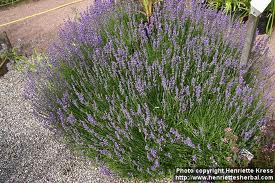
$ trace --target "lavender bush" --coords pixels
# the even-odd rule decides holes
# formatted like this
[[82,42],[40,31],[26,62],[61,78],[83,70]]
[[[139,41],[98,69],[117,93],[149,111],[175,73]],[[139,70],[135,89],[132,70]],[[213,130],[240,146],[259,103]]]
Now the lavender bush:
[[[253,56],[246,67],[240,67],[240,51],[243,45],[246,27],[222,13],[204,7],[193,2],[189,7],[184,0],[168,0],[156,5],[149,21],[140,11],[140,5],[132,2],[115,5],[111,3],[97,3],[81,15],[80,21],[68,21],[60,32],[60,38],[49,52],[49,59],[37,64],[35,70],[28,72],[29,80],[25,93],[27,98],[32,101],[36,112],[50,128],[54,128],[72,138],[88,156],[95,157],[102,160],[114,171],[126,176],[132,176],[144,179],[166,177],[174,173],[174,167],[198,167],[229,166],[228,157],[232,157],[241,166],[241,162],[237,157],[238,149],[244,148],[250,150],[256,145],[259,128],[265,124],[269,105],[268,93],[263,91],[264,85],[259,76],[267,76],[269,65],[265,38],[256,41],[252,51]],[[232,140],[225,135],[229,132],[234,135]],[[239,148],[232,150],[232,144]]]

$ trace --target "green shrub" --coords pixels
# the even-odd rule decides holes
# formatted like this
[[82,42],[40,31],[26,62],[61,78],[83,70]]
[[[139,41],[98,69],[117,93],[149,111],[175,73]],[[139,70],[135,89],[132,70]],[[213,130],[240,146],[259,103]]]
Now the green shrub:
[[59,131],[72,138],[79,145],[87,156],[94,157],[104,161],[111,170],[125,176],[132,176],[144,179],[168,177],[174,174],[175,167],[202,167],[229,166],[232,162],[242,167],[243,161],[239,155],[239,149],[251,150],[258,144],[255,136],[259,133],[259,129],[266,121],[265,116],[269,107],[267,95],[262,92],[263,84],[257,77],[262,71],[267,72],[269,60],[267,59],[263,70],[258,69],[257,65],[261,59],[265,59],[267,52],[265,40],[258,40],[252,49],[253,57],[246,68],[240,67],[240,51],[243,46],[245,27],[238,22],[232,22],[230,17],[194,3],[187,9],[184,0],[166,0],[156,6],[148,24],[147,17],[140,13],[140,4],[126,3],[116,5],[98,2],[82,15],[78,22],[68,21],[60,32],[60,39],[49,52],[49,68],[41,62],[36,66],[36,72],[28,72],[29,81],[24,94],[33,104],[36,114],[44,120],[46,125]]

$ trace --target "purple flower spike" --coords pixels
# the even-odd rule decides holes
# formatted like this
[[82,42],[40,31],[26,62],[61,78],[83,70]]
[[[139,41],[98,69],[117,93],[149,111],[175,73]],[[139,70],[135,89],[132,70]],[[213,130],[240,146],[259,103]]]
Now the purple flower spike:
[[251,130],[249,131],[244,133],[244,138],[245,140],[249,140],[251,137],[253,133],[253,131]]
[[242,91],[241,87],[239,85],[236,90],[236,94],[237,96],[241,95]]
[[83,104],[85,104],[85,100],[83,94],[82,93],[78,93],[77,91],[76,95],[77,94],[79,101]]
[[197,157],[198,156],[194,155],[193,154],[192,159],[195,163],[197,161]]
[[76,120],[75,116],[71,113],[68,117],[67,119],[70,124],[74,124],[76,121]]
[[171,132],[174,136],[175,134],[176,140],[180,140],[181,138],[181,136],[177,130],[173,128],[170,129],[170,134]]
[[188,137],[189,138],[185,138],[187,139],[183,141],[185,145],[189,146],[190,147],[195,148],[195,146],[192,142],[192,140]]
[[103,155],[108,155],[109,153],[109,151],[107,150],[99,150],[99,152]]
[[105,175],[110,176],[112,176],[112,172],[105,166],[103,166],[100,168],[100,172]]
[[152,161],[153,159],[157,158],[157,150],[152,148],[150,148],[148,154],[147,152],[147,156],[148,160]]
[[156,150],[152,148],[151,150],[150,148],[150,153],[155,159],[157,155],[157,151]]
[[160,165],[159,160],[157,158],[154,162],[153,166],[151,168],[152,171],[155,171]]
[[87,114],[87,119],[91,124],[96,125],[96,121],[92,115],[91,114]]

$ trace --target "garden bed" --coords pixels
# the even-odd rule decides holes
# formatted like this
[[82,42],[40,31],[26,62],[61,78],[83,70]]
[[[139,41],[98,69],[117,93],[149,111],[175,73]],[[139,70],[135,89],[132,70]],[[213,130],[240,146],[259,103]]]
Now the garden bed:
[[[220,166],[245,167],[251,159],[249,155],[259,143],[260,128],[266,124],[269,98],[263,97],[261,81],[255,77],[263,70],[254,66],[267,57],[266,39],[257,41],[252,51],[253,54],[246,69],[240,66],[239,57],[245,36],[244,25],[219,12],[195,4],[187,8],[183,1],[170,0],[156,5],[153,13],[149,10],[142,14],[140,5],[135,3],[113,5],[109,3],[99,3],[83,14],[79,21],[68,21],[60,32],[59,40],[49,53],[49,58],[37,64],[33,73],[28,73],[29,83],[25,92],[27,98],[35,104],[37,114],[41,114],[49,127],[58,129],[74,143],[78,145],[85,155],[102,160],[114,171],[122,176],[133,177],[145,180],[172,177],[175,167],[211,167]],[[268,59],[264,68],[268,69]]]

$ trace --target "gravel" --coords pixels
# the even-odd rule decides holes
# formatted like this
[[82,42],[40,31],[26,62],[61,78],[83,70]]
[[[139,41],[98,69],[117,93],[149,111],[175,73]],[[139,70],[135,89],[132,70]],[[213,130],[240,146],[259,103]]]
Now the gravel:
[[99,168],[90,160],[83,157],[74,155],[65,144],[58,140],[52,132],[42,126],[42,125],[32,114],[31,104],[21,96],[24,84],[24,78],[23,74],[15,70],[10,70],[7,74],[0,78],[0,183],[30,183],[44,183],[46,182],[71,183],[116,182],[125,182],[115,176],[110,177],[101,173]]

